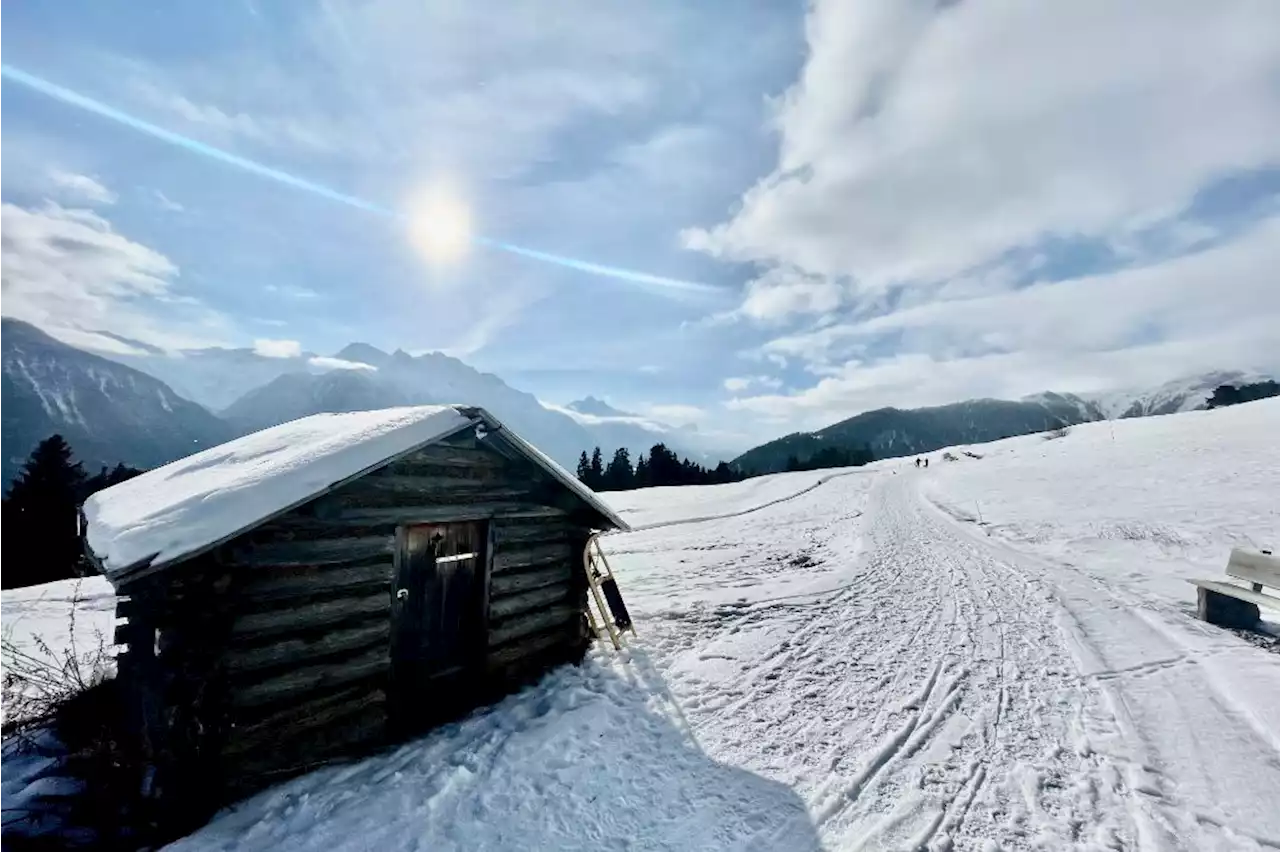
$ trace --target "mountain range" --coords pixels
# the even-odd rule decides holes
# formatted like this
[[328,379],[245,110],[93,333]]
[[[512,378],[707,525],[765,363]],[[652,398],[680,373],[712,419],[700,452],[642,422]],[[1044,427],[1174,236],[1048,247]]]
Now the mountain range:
[[705,462],[729,457],[689,428],[677,428],[612,409],[592,397],[564,408],[552,407],[459,360],[437,352],[415,355],[400,351],[388,354],[366,343],[352,343],[330,357],[303,352],[273,358],[250,349],[211,348],[167,353],[137,347],[137,354],[98,356],[62,343],[32,325],[6,317],[4,321],[4,481],[9,482],[36,443],[56,431],[64,435],[87,465],[123,463],[149,468],[226,439],[314,413],[351,411],[402,405],[461,402],[485,407],[559,462],[573,469],[581,453],[599,445],[607,454],[624,445],[634,456],[661,441],[681,454]]
[[[714,464],[729,454],[692,426],[674,427],[590,397],[555,407],[443,353],[388,353],[364,343],[352,343],[330,357],[301,351],[274,358],[249,349],[200,349],[169,354],[139,348],[139,354],[105,357],[76,349],[23,322],[7,318],[3,322],[3,481],[10,481],[37,442],[56,432],[63,434],[89,469],[121,462],[143,468],[159,465],[239,435],[315,413],[351,411],[400,405],[463,402],[485,407],[565,466],[572,468],[583,450],[628,448],[635,457],[657,442],[702,464]],[[1140,391],[1093,397],[1047,392],[1015,401],[984,399],[918,409],[887,408],[863,413],[816,431],[791,434],[749,450],[732,462],[741,470],[758,473],[784,470],[792,456],[801,462],[827,446],[850,450],[868,446],[878,458],[922,453],[957,444],[980,442],[1093,420],[1158,414],[1202,408],[1216,386],[1257,381],[1257,374],[1214,372]]]
[[56,432],[65,437],[89,472],[121,462],[140,468],[153,467],[233,438],[234,430],[203,407],[180,396],[160,380],[120,363],[68,346],[27,323],[5,318],[0,329],[3,363],[0,439],[3,443],[3,481],[9,483],[36,444]]
[[1264,378],[1261,374],[1238,371],[1219,371],[1172,381],[1155,388],[1093,396],[1051,392],[1040,393],[1017,400],[980,399],[915,409],[884,408],[866,412],[812,432],[794,433],[753,448],[732,461],[737,468],[763,473],[785,470],[792,458],[801,463],[825,447],[849,451],[868,446],[876,458],[900,457],[930,452],[949,446],[984,442],[1093,421],[1167,414],[1206,408],[1207,401],[1217,386],[1247,384]]

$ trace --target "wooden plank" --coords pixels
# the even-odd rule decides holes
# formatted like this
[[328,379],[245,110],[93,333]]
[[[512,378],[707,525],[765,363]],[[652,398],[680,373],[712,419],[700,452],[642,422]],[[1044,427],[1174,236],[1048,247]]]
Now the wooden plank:
[[233,548],[227,560],[234,565],[258,569],[301,566],[319,566],[355,562],[390,555],[394,547],[394,538],[391,534],[370,536],[324,539],[312,538],[289,541],[274,541],[251,543]]
[[564,562],[533,571],[495,575],[491,581],[490,594],[492,600],[549,585],[572,581],[575,567],[571,562]]
[[[246,582],[237,595],[247,601],[264,602],[293,597],[346,592],[358,597],[362,589],[367,593],[374,593],[380,589],[390,590],[393,569],[391,553],[379,564],[352,566],[342,565],[319,568],[309,566],[265,570],[247,569]],[[390,552],[394,551],[394,537],[392,535]]]
[[507,619],[524,612],[558,603],[569,599],[574,591],[570,580],[519,594],[504,597],[490,603],[489,610],[489,617],[494,620]]
[[1230,554],[1226,572],[1229,576],[1276,589],[1280,589],[1280,557],[1241,548],[1233,548]]
[[268,644],[248,647],[232,646],[226,653],[224,658],[227,669],[233,676],[275,666],[306,664],[327,656],[356,652],[379,644],[388,649],[390,626],[389,619],[376,618],[368,622],[345,628],[328,631],[303,637],[285,636]]
[[231,705],[236,708],[248,708],[265,705],[288,698],[292,703],[306,695],[333,689],[339,686],[377,676],[385,676],[389,670],[390,659],[387,648],[380,644],[360,653],[340,660],[295,668],[253,683],[242,684],[231,691]]
[[1187,581],[1198,587],[1206,589],[1256,605],[1280,611],[1280,598],[1259,592],[1227,582],[1221,581],[1192,579]]
[[557,625],[576,621],[580,616],[582,611],[577,605],[557,605],[491,625],[489,631],[487,644],[491,648],[513,641],[517,639],[551,629]]
[[329,626],[379,615],[390,616],[390,590],[384,590],[373,594],[341,599],[307,603],[287,608],[244,613],[237,616],[231,627],[231,636],[235,638],[251,636],[269,636]]
[[248,724],[237,723],[228,733],[222,754],[230,756],[264,746],[269,746],[273,741],[294,731],[325,728],[370,706],[380,705],[385,709],[387,702],[386,690],[374,682],[366,682],[294,704],[258,717]]
[[505,549],[499,548],[494,557],[494,572],[498,574],[517,569],[530,567],[558,561],[570,561],[573,556],[572,548],[567,542],[538,545],[519,549]]

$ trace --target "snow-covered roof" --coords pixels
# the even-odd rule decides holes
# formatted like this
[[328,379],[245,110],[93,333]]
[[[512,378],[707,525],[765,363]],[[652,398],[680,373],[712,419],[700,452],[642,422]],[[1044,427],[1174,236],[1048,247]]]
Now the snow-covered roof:
[[156,569],[221,544],[345,481],[349,481],[398,457],[482,422],[495,438],[539,466],[616,528],[627,529],[626,523],[574,476],[504,427],[483,409],[454,405],[435,405],[309,416],[245,436],[176,461],[94,494],[83,505],[87,544],[105,575],[117,581],[143,568]]

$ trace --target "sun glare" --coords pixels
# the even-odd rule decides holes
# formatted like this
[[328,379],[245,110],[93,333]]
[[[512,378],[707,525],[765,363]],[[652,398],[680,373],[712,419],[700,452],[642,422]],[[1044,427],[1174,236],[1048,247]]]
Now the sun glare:
[[409,235],[414,247],[430,265],[447,265],[457,263],[467,254],[473,239],[470,209],[460,193],[450,187],[442,185],[429,185],[413,196],[407,208]]

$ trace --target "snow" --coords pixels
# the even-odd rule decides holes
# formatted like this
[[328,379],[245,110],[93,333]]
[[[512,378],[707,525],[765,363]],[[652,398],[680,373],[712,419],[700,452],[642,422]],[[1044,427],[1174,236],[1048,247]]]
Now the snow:
[[666,486],[618,492],[607,492],[609,504],[628,522],[632,529],[644,529],[718,519],[753,512],[777,502],[790,499],[835,477],[865,472],[858,468],[838,469],[831,469],[759,476],[738,482],[696,487],[680,486]]
[[109,576],[118,576],[139,562],[166,563],[223,540],[262,519],[299,503],[320,491],[396,455],[449,434],[472,421],[452,406],[420,406],[351,413],[314,415],[254,433],[163,466],[93,495],[84,505],[88,543]]
[[581,667],[562,668],[515,696],[389,752],[289,781],[232,807],[174,848],[272,850],[530,849],[1025,850],[1272,850],[1280,844],[1280,647],[1194,620],[1189,576],[1221,577],[1230,546],[1272,544],[1280,537],[1278,399],[1213,411],[1077,426],[1061,440],[1030,436],[970,448],[920,471],[907,458],[847,471],[795,473],[730,485],[626,492],[609,497],[633,523],[664,524],[602,539],[640,634],[621,655],[595,649]]

